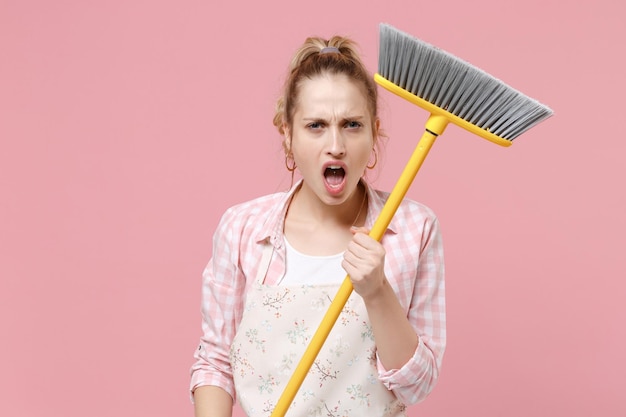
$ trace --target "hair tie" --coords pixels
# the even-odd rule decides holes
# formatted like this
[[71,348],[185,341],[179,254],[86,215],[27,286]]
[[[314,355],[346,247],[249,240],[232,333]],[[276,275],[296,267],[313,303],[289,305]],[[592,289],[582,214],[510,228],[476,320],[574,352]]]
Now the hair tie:
[[319,53],[321,54],[330,53],[341,53],[339,49],[336,47],[332,46],[328,46],[323,48],[322,48]]

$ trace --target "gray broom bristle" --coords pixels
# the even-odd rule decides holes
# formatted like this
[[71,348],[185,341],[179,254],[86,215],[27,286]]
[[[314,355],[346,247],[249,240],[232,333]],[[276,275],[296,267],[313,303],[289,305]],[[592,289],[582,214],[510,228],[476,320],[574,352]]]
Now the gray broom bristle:
[[379,74],[392,83],[418,97],[504,139],[511,141],[529,129],[552,115],[553,111],[546,106],[514,89],[480,69],[438,48],[401,31],[387,24],[381,24],[378,69]]

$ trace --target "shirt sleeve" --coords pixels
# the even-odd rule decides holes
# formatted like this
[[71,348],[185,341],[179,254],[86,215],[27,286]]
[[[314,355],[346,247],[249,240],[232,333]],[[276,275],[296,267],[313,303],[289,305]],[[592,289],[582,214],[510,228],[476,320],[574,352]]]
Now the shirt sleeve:
[[418,334],[419,342],[415,352],[411,359],[399,369],[386,370],[378,359],[379,378],[386,387],[394,392],[399,399],[408,405],[417,403],[425,399],[435,386],[438,379],[446,342],[445,293],[443,247],[438,222],[435,218],[424,226],[421,245],[422,249],[419,257],[415,284],[408,313],[408,318]]
[[233,213],[231,209],[224,214],[213,237],[213,250],[212,257],[202,274],[202,335],[194,356],[195,361],[191,368],[191,379],[190,386],[191,396],[193,402],[193,391],[200,386],[211,385],[220,387],[230,394],[235,401],[235,391],[233,381],[232,370],[229,358],[229,348],[234,337],[237,325],[240,321],[243,308],[242,301],[245,288],[245,278],[238,266],[239,262],[236,221]]

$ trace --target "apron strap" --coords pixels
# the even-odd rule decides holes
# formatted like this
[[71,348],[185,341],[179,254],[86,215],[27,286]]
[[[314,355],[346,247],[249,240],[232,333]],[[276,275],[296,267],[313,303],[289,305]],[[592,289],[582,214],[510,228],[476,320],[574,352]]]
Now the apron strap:
[[274,246],[270,243],[266,242],[264,245],[262,256],[256,278],[255,282],[259,284],[263,284],[265,280],[267,272],[269,268],[270,261],[274,250]]

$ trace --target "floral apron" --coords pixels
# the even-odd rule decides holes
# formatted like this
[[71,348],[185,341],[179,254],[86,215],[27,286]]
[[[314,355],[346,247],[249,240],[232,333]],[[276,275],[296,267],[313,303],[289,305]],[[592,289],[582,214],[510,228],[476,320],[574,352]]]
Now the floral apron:
[[[246,298],[243,316],[230,351],[230,358],[236,391],[240,405],[249,417],[270,416],[278,400],[339,288],[339,285],[285,285],[269,286],[263,284],[267,268],[261,264],[260,272]],[[405,406],[378,380],[374,339],[364,304],[359,296],[352,293],[286,414],[287,417],[306,416],[355,416],[390,417],[405,416]],[[262,263],[269,262],[272,248],[269,244]]]

